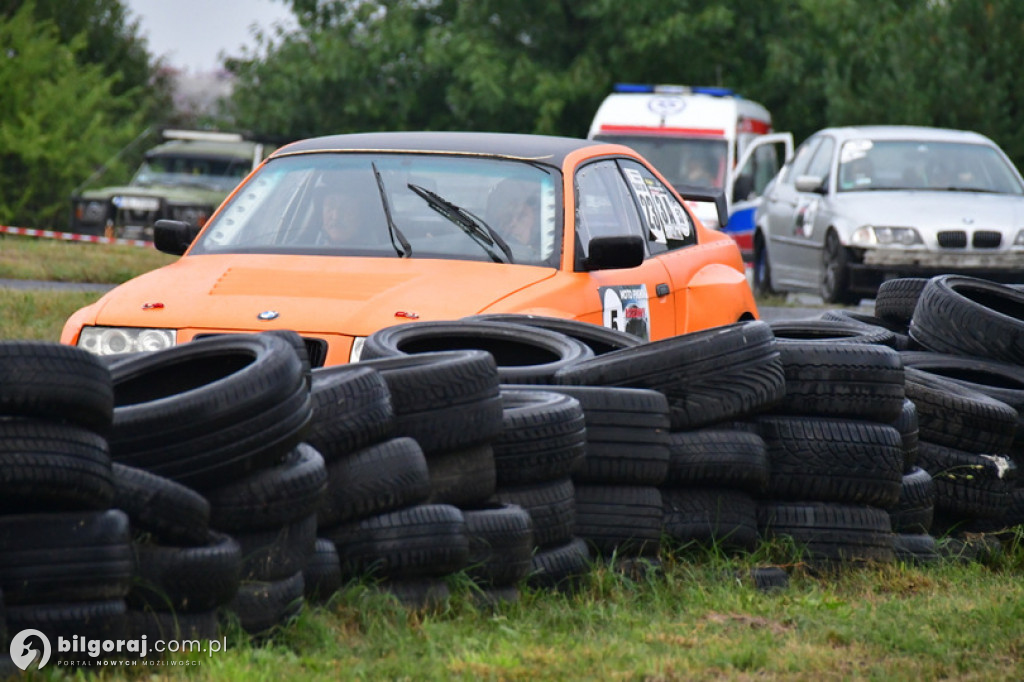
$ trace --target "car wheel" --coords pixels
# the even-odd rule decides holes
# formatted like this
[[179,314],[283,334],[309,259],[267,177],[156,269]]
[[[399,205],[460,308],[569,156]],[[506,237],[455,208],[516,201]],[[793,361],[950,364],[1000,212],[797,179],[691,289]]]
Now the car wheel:
[[843,304],[855,304],[859,302],[860,296],[847,291],[849,283],[848,255],[846,249],[840,242],[835,232],[830,230],[826,238],[823,252],[822,271],[820,294],[826,303]]
[[754,291],[756,295],[761,296],[772,295],[778,293],[772,288],[771,281],[771,267],[767,248],[761,235],[758,235],[755,242],[753,265],[753,279]]

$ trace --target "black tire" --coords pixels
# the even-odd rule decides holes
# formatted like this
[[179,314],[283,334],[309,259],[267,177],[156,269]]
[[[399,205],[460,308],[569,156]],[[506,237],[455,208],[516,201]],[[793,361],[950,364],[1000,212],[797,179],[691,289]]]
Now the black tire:
[[502,391],[504,432],[493,443],[497,485],[501,487],[516,486],[566,477],[582,462],[586,451],[586,425],[583,411],[579,401],[571,396],[555,392],[506,387]]
[[674,546],[684,546],[694,543],[702,547],[716,546],[724,550],[753,551],[759,540],[757,521],[757,504],[750,494],[727,488],[705,487],[663,487],[661,491],[663,502],[663,523],[665,535]]
[[0,513],[21,513],[37,511],[100,510],[109,508],[114,498],[114,489],[110,456],[105,439],[93,431],[80,426],[36,419],[10,418],[0,420]]
[[933,522],[936,494],[934,482],[931,475],[925,470],[916,466],[903,476],[899,499],[896,505],[888,509],[893,532],[909,534],[929,534]]
[[811,417],[765,416],[758,419],[762,436],[767,447],[769,476],[766,496],[778,500],[806,500],[869,505],[886,508],[898,503],[904,465],[904,454],[901,436],[893,426],[866,421]]
[[308,601],[321,603],[327,602],[335,592],[339,590],[343,584],[339,557],[333,542],[326,538],[317,538],[314,551],[303,571],[304,581],[304,596]]
[[426,501],[430,495],[431,485],[428,465],[421,449],[415,440],[403,437],[389,440],[363,449],[329,464],[327,490],[318,512],[319,528],[329,528],[340,524],[389,512]]
[[535,327],[487,321],[429,321],[391,326],[377,331],[366,338],[361,357],[367,359],[459,349],[475,349],[487,351],[494,357],[502,383],[550,384],[554,375],[559,369],[594,356],[593,351],[584,343],[561,333]]
[[206,612],[227,604],[232,600],[240,584],[242,553],[240,545],[230,536],[220,533],[211,533],[208,544],[196,547],[173,547],[137,541],[133,543],[135,579],[125,601],[131,608],[165,612]]
[[271,530],[237,532],[232,535],[241,548],[241,580],[272,581],[279,580],[298,572],[304,570],[315,550],[318,530],[316,516],[312,514],[301,519]]
[[326,529],[321,532],[335,543],[343,575],[347,577],[373,576],[391,578],[439,577],[464,569],[468,564],[469,548],[462,511],[452,505],[418,505]]
[[829,345],[854,343],[859,344],[878,344],[895,349],[896,343],[893,332],[880,327],[872,327],[862,323],[819,318],[803,320],[778,320],[770,323],[773,334],[780,342],[791,341],[798,341],[824,343]]
[[426,502],[440,504],[448,504],[463,507],[487,500],[495,493],[497,478],[494,452],[491,444],[483,444],[456,451],[432,454],[426,461],[430,480],[430,494]]
[[951,380],[911,367],[904,367],[906,397],[914,402],[918,418],[919,436],[921,440],[971,452],[984,453],[1006,453],[1011,446],[1018,421],[1017,410],[984,394],[965,387]]
[[1024,367],[991,360],[924,351],[900,353],[905,365],[948,379],[972,390],[977,391],[1008,405],[1018,412],[1017,426],[1015,430],[1014,445],[1024,445]]
[[395,418],[394,435],[414,438],[426,454],[458,450],[490,442],[502,432],[502,403],[500,395],[498,370],[493,357],[483,350],[463,350],[399,356],[359,362],[379,372],[388,386]]
[[389,388],[382,375],[372,368],[357,363],[320,368],[311,372],[311,397],[312,417],[305,438],[328,462],[391,437],[395,430],[395,420]]
[[905,564],[926,565],[937,563],[942,558],[935,537],[928,534],[910,533],[897,533],[894,537],[894,551],[896,560]]
[[804,553],[811,564],[859,563],[863,562],[890,563],[894,560],[894,537],[891,531],[889,516],[884,510],[869,506],[821,502],[783,502],[763,501],[758,504],[758,524],[763,536],[769,539],[782,536],[791,538]]
[[531,570],[527,580],[527,586],[537,589],[550,589],[568,592],[573,592],[579,587],[584,576],[591,571],[593,559],[587,544],[583,539],[572,537],[566,542],[536,552],[531,563]]
[[318,512],[327,489],[328,475],[324,460],[317,450],[305,443],[300,443],[278,464],[251,473],[230,484],[208,490],[206,496],[210,503],[210,525],[222,531],[241,532],[278,528]]
[[225,612],[234,614],[243,630],[249,634],[259,636],[266,635],[300,613],[304,604],[304,581],[302,572],[279,580],[269,581],[251,581],[243,582]]
[[1007,457],[971,453],[922,441],[919,450],[919,463],[932,477],[935,490],[935,510],[944,514],[976,518],[997,518],[1004,515],[1009,508],[1011,494],[1016,486],[1017,468]]
[[697,430],[670,433],[669,466],[665,481],[665,487],[696,487],[703,486],[732,488],[754,494],[760,494],[767,488],[769,472],[767,450],[764,440],[756,433],[712,426]]
[[275,335],[243,334],[211,337],[154,353],[143,353],[112,366],[115,396],[113,427],[109,440],[112,459],[157,473],[202,491],[274,462],[300,442],[311,415],[311,402],[299,359],[287,341]]
[[127,594],[133,573],[128,516],[119,509],[99,512],[66,512],[0,516],[0,585],[6,605],[54,603],[68,601],[89,601],[121,599]]
[[668,471],[669,411],[667,400],[661,392],[647,389],[595,386],[552,386],[545,389],[571,396],[579,401],[583,411],[586,428],[586,450],[584,458],[572,471],[573,481],[595,483],[611,483],[625,485],[661,485]]
[[916,406],[912,400],[905,399],[899,416],[890,423],[900,433],[904,452],[904,473],[910,472],[917,464],[919,436],[919,426]]
[[669,404],[671,428],[675,430],[691,429],[731,419],[740,419],[764,410],[778,402],[784,395],[784,373],[771,328],[762,321],[745,321],[652,342],[634,348],[611,352],[563,369],[555,376],[558,384],[573,385],[624,386],[657,390],[665,394]]
[[973,356],[1020,365],[1024,363],[1024,290],[972,277],[953,275],[941,275],[931,279],[922,291],[910,328],[910,336],[929,350],[957,355]]
[[575,488],[576,518],[574,534],[588,542],[599,556],[657,556],[660,549],[660,540],[662,532],[662,497],[659,489],[653,486],[637,486],[577,484]]
[[299,360],[301,368],[302,375],[306,381],[307,387],[311,387],[312,381],[311,371],[312,373],[311,361],[308,348],[302,337],[295,330],[269,330],[262,333],[279,337],[286,341],[294,350]]
[[817,341],[781,340],[777,345],[785,372],[785,398],[776,406],[775,411],[791,414],[859,418],[884,422],[892,421],[900,416],[905,398],[903,364],[899,353],[894,349],[879,345],[846,343],[828,344]]
[[204,496],[188,487],[144,470],[114,462],[112,466],[115,488],[114,506],[121,509],[128,514],[133,530],[151,533],[157,541],[173,545],[196,546],[206,544],[209,532],[210,504]]
[[637,346],[644,342],[635,335],[590,323],[577,320],[534,315],[508,313],[506,314],[482,314],[462,318],[471,321],[487,321],[519,324],[554,331],[583,342],[592,350],[596,356],[615,350]]
[[527,511],[516,505],[497,504],[489,507],[463,510],[469,547],[467,574],[482,587],[495,587],[516,585],[529,574],[534,550],[534,539],[532,519]]
[[97,356],[83,349],[56,343],[31,341],[5,341],[0,344],[0,414],[69,422],[105,435],[110,431],[114,405],[114,392],[110,370]]
[[754,293],[761,297],[775,295],[777,292],[772,285],[771,265],[769,251],[764,239],[762,233],[758,232],[755,238],[753,264],[753,287]]
[[534,541],[539,548],[547,548],[568,542],[573,536],[576,518],[576,509],[574,493],[574,485],[571,479],[567,478],[519,486],[499,487],[495,494],[496,500],[502,503],[518,505],[528,512],[533,523]]
[[872,315],[859,312],[853,309],[830,309],[822,313],[818,319],[828,322],[838,322],[848,324],[852,323],[859,324],[872,328],[876,332],[881,329],[892,333],[892,341],[883,345],[889,345],[899,351],[907,350],[918,345],[908,336],[908,326],[891,322]]
[[909,327],[921,293],[929,281],[928,278],[921,278],[907,277],[888,280],[884,282],[879,286],[875,299],[875,314],[884,320]]
[[862,294],[850,292],[848,288],[850,284],[849,253],[846,247],[841,244],[837,234],[834,230],[828,230],[822,252],[822,273],[820,287],[820,293],[825,303],[851,305],[859,303]]
[[52,648],[51,665],[54,660],[69,661],[81,661],[87,656],[80,652],[60,652],[55,645],[60,637],[70,642],[77,636],[87,640],[124,639],[127,631],[127,609],[123,599],[106,599],[82,601],[49,602],[21,605],[9,605],[4,609],[8,631],[14,633],[27,629],[39,630],[49,638]]

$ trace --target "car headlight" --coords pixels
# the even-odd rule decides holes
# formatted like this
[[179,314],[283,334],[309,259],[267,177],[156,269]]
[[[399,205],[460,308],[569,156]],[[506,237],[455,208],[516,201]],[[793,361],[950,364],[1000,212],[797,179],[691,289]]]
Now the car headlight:
[[855,231],[851,238],[851,243],[857,246],[912,246],[924,243],[916,229],[907,227],[895,227],[863,226]]
[[79,335],[78,346],[98,355],[114,355],[138,352],[162,350],[176,345],[176,330],[151,328],[93,327],[84,327]]
[[1024,229],[1022,229],[1018,232],[1012,246],[1024,246]]
[[359,362],[365,341],[365,337],[354,337],[353,344],[350,353],[349,362]]
[[89,200],[75,202],[74,211],[76,220],[83,223],[101,223],[105,221],[107,216],[107,208],[105,202]]

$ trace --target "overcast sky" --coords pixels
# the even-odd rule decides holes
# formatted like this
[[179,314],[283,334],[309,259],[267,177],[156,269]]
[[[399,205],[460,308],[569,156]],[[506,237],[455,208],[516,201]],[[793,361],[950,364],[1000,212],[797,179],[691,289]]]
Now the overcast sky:
[[282,21],[289,25],[294,25],[289,4],[280,0],[125,0],[125,5],[133,17],[139,19],[141,34],[147,38],[150,53],[157,57],[163,56],[169,65],[188,70],[194,73],[215,70],[220,64],[219,53],[223,52],[230,56],[240,56],[242,44],[255,48],[251,27],[255,24],[267,29]]

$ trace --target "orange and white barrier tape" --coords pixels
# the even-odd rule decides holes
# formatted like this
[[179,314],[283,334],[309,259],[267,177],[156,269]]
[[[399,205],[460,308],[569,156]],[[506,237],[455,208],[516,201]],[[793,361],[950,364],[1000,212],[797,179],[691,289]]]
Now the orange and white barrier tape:
[[75,233],[0,225],[0,233],[68,241],[129,245],[144,247],[153,247],[153,242],[145,240],[117,238],[95,235],[90,235]]

